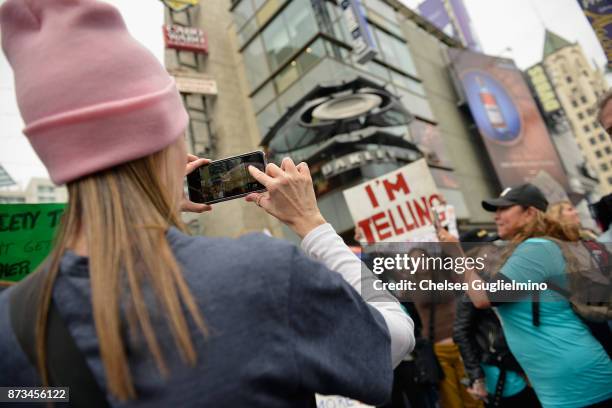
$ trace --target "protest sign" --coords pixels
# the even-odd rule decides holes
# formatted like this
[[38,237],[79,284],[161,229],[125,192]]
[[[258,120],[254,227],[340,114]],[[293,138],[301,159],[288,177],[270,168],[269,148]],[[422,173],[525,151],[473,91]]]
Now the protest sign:
[[15,282],[20,280],[36,269],[47,256],[51,249],[54,236],[66,204],[1,204],[0,209],[0,281],[8,281]]
[[399,169],[346,190],[343,193],[353,220],[361,232],[361,236],[367,243],[409,241],[427,242],[438,241],[433,223],[432,207],[441,204],[441,198],[425,160],[420,159]]

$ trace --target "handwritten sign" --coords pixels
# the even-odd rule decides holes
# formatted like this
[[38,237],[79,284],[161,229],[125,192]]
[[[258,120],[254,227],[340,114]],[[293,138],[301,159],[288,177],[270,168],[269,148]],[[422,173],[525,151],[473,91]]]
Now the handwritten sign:
[[0,281],[19,281],[37,268],[50,252],[55,232],[58,226],[66,204],[1,204],[0,209]]
[[346,190],[343,193],[353,220],[367,243],[382,242],[414,241],[423,242],[438,241],[433,224],[433,216],[431,208],[441,203],[440,195],[424,158],[420,159],[399,169]]
[[316,407],[319,408],[374,408],[369,405],[366,405],[354,400],[345,397],[337,396],[323,396],[316,394]]

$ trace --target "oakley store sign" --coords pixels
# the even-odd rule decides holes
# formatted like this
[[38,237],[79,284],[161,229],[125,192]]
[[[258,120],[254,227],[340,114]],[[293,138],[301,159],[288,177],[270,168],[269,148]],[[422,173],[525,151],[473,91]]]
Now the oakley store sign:
[[339,158],[333,159],[322,166],[321,171],[322,175],[327,178],[333,177],[350,170],[361,167],[367,164],[374,163],[395,163],[399,161],[410,162],[417,160],[422,156],[418,151],[401,148],[385,147],[381,147],[374,151],[359,151],[345,155]]

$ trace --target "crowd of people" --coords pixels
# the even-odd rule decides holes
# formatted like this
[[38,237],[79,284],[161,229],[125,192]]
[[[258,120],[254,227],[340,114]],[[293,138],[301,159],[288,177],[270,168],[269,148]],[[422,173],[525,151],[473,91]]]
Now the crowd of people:
[[[262,171],[250,165],[249,172],[267,191],[247,195],[246,200],[288,226],[301,240],[301,248],[260,233],[234,239],[189,236],[180,218],[180,211],[205,212],[212,207],[187,201],[183,191],[183,177],[209,161],[187,155],[184,138],[188,118],[173,80],[155,58],[130,36],[118,12],[109,4],[88,0],[5,1],[0,8],[1,44],[14,72],[18,104],[25,123],[25,134],[56,184],[68,184],[69,200],[52,253],[39,269],[22,282],[0,292],[0,387],[69,386],[73,406],[313,407],[316,394],[345,396],[375,406],[400,407],[605,407],[612,403],[612,362],[609,356],[610,302],[588,303],[574,296],[573,287],[578,273],[564,243],[582,243],[593,256],[609,296],[609,252],[582,229],[570,202],[550,204],[534,185],[511,186],[499,198],[483,201],[484,209],[494,212],[498,238],[508,243],[496,269],[486,277],[469,268],[460,276],[453,273],[443,278],[471,282],[478,279],[503,282],[548,282],[552,285],[535,300],[532,293],[515,292],[502,300],[472,285],[461,296],[443,291],[400,303],[390,292],[361,290],[377,281],[319,212],[308,165],[285,158],[280,165],[270,164]],[[461,242],[440,226],[437,237],[459,256],[466,256]],[[610,231],[611,196],[595,205],[604,230]],[[464,241],[495,241],[479,232],[463,236]],[[411,256],[423,256],[416,248]]]
[[[473,250],[497,259],[488,263],[491,267],[481,272],[469,269],[462,278],[466,283],[480,279],[499,282],[548,282],[550,289],[539,292],[509,291],[502,293],[489,293],[469,284],[464,294],[445,294],[438,292],[436,296],[415,292],[407,297],[412,301],[403,304],[416,319],[417,335],[416,344],[429,343],[429,347],[417,347],[410,358],[397,368],[392,407],[469,407],[476,406],[497,407],[604,407],[612,403],[612,352],[610,292],[610,277],[611,263],[609,241],[599,242],[595,233],[582,228],[576,211],[569,200],[550,204],[538,188],[530,183],[506,189],[500,198],[482,201],[483,208],[495,213],[496,233],[492,234],[484,230],[473,230],[461,236],[461,245],[453,256],[463,256]],[[593,273],[604,282],[603,298],[581,299],[575,285],[591,279]],[[612,207],[612,195],[607,195],[593,207],[598,223],[608,229]],[[456,276],[440,270],[429,270],[416,272],[417,279],[457,280]],[[575,266],[575,256],[568,251],[570,247],[582,248],[589,262],[585,265]],[[460,244],[459,240],[440,227],[438,233],[440,242]],[[588,268],[590,276],[582,276]],[[426,246],[431,253],[431,243]],[[418,256],[412,249],[411,256]]]

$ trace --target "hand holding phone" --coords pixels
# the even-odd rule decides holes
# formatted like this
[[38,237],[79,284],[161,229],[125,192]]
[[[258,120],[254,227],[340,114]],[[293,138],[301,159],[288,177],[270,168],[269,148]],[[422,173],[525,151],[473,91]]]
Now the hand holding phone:
[[267,191],[263,193],[252,193],[246,196],[246,200],[255,203],[271,215],[283,222],[302,238],[308,234],[311,230],[326,222],[318,209],[311,176],[307,164],[302,162],[296,166],[290,158],[284,158],[280,168],[272,163],[267,165],[264,173],[253,166],[249,167],[250,174],[257,180],[266,187]]
[[[184,212],[202,213],[213,209],[210,205],[200,203],[196,203],[188,199],[187,196],[183,195],[180,208]],[[210,163],[211,159],[201,158],[191,154],[187,154],[187,162],[185,170],[185,174],[186,176],[197,170],[200,166]]]
[[264,170],[266,163],[263,151],[256,151],[219,160],[213,161],[200,167],[191,173],[187,175],[189,197],[192,202],[197,203],[211,204],[229,200],[245,196],[250,193],[265,191],[265,187],[251,176],[248,170],[249,165]]

